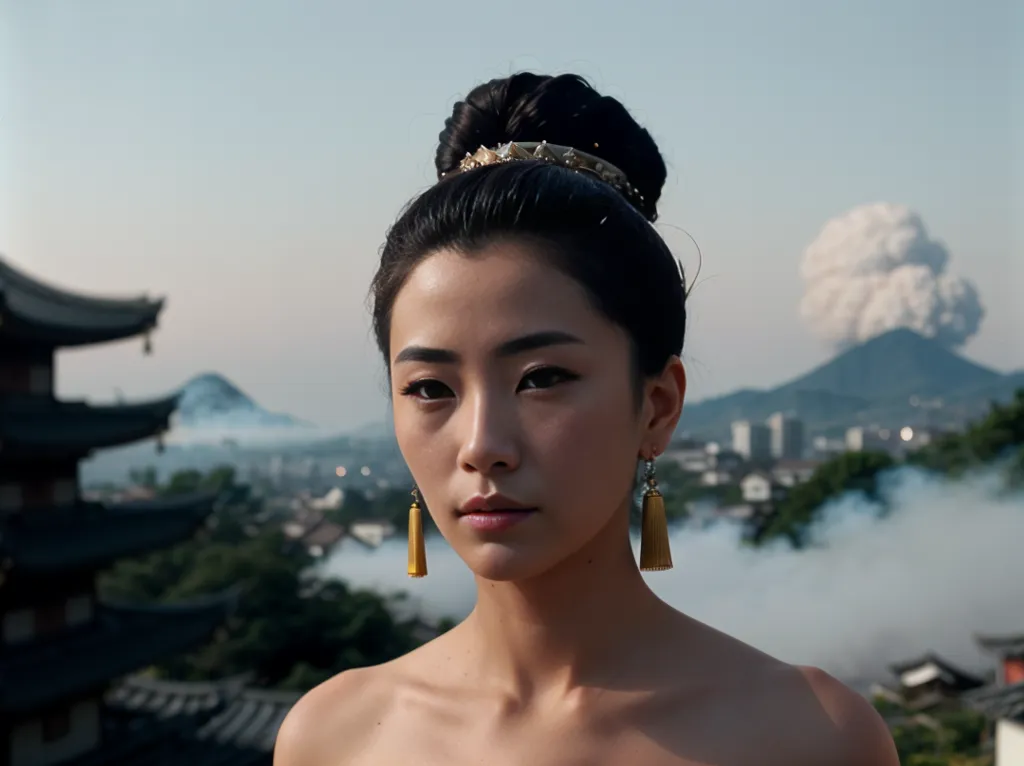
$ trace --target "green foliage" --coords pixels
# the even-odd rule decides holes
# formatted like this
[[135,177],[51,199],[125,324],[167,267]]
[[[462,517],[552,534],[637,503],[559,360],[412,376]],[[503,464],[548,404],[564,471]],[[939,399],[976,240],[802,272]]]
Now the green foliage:
[[1009,457],[1016,460],[1016,468],[1010,475],[1019,477],[1024,469],[1021,449],[1024,445],[1024,388],[1017,391],[1014,400],[1005,405],[993,404],[988,415],[981,420],[974,423],[962,433],[946,435],[910,456],[908,462],[930,470],[956,476],[976,467]]
[[901,764],[921,766],[980,766],[991,761],[982,753],[987,727],[984,715],[971,711],[953,711],[929,715],[929,724],[904,716],[891,729]]
[[[970,426],[962,433],[946,435],[908,457],[905,464],[957,477],[974,468],[1005,460],[1006,487],[1011,490],[1024,489],[1024,389],[1017,392],[1013,401],[1005,405],[993,404],[988,415]],[[821,465],[810,480],[793,488],[786,500],[780,503],[777,511],[754,535],[754,543],[760,544],[779,538],[787,540],[797,548],[807,544],[808,532],[826,504],[849,492],[861,492],[870,500],[878,501],[878,476],[898,463],[886,453],[858,452],[843,454]]]
[[164,496],[170,496],[203,491],[213,491],[218,492],[230,489],[237,486],[235,481],[236,473],[234,466],[224,465],[216,468],[205,474],[195,469],[188,469],[179,471],[173,474],[166,485],[158,488],[158,494]]
[[878,477],[881,472],[894,466],[895,460],[886,453],[874,452],[848,452],[820,465],[808,481],[794,487],[758,535],[757,542],[762,544],[770,540],[781,538],[787,540],[796,547],[802,547],[807,541],[807,532],[828,502],[837,499],[850,491],[861,492],[870,500],[878,500]]
[[220,504],[209,528],[193,540],[143,558],[123,561],[101,578],[100,587],[105,596],[119,599],[171,603],[240,587],[242,592],[237,610],[215,639],[191,654],[167,662],[155,669],[160,675],[189,680],[207,679],[252,672],[258,685],[302,690],[347,668],[380,663],[407,653],[419,643],[414,633],[419,623],[394,617],[393,603],[370,591],[354,590],[338,580],[321,581],[306,576],[314,562],[302,546],[288,541],[275,526],[259,527],[253,520],[258,506],[236,490],[232,470],[218,469],[206,475],[187,470],[171,476],[163,494],[218,488],[229,495],[240,496],[244,502]]

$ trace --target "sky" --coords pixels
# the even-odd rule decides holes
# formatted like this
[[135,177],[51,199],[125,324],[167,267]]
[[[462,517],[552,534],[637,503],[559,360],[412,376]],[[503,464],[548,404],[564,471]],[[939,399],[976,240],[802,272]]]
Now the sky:
[[636,0],[630,3],[552,1],[541,9],[503,10],[461,0],[357,4],[303,0],[92,0],[88,3],[0,0],[0,253],[25,271],[61,286],[89,293],[167,296],[152,356],[143,357],[141,340],[60,353],[58,395],[99,401],[164,393],[203,371],[222,372],[266,407],[342,430],[385,419],[383,371],[370,337],[366,295],[384,233],[406,200],[432,183],[435,140],[454,102],[479,82],[521,70],[581,73],[602,91],[620,98],[656,138],[671,169],[661,208],[661,231],[692,275],[699,259],[684,230],[701,246],[702,267],[691,297],[686,355],[693,398],[782,382],[825,360],[831,352],[799,318],[801,255],[829,220],[867,202],[909,205],[951,252],[950,271],[974,281],[986,310],[981,330],[963,349],[968,357],[1003,371],[1024,368],[1020,295],[1024,280],[1024,14],[1013,0],[922,0],[842,2]]

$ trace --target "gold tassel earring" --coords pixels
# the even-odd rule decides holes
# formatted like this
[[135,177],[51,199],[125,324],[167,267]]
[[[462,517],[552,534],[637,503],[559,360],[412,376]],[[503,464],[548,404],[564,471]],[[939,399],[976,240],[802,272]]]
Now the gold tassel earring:
[[419,503],[419,494],[417,489],[413,489],[412,493],[413,499],[409,513],[408,546],[408,576],[415,578],[425,577],[427,573],[425,546],[422,519],[422,514]]
[[673,565],[670,548],[667,521],[663,497],[657,487],[655,476],[654,458],[648,458],[645,462],[645,478],[646,488],[643,495],[642,508],[640,567],[641,571],[661,571],[671,569]]

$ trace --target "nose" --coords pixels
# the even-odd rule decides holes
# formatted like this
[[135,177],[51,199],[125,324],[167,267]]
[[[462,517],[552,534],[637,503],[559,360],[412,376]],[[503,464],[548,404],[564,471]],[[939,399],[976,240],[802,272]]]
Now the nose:
[[460,467],[466,471],[486,475],[501,471],[512,471],[519,467],[520,459],[515,412],[511,404],[506,406],[484,395],[480,395],[463,407],[464,418],[460,426],[463,431],[458,459]]

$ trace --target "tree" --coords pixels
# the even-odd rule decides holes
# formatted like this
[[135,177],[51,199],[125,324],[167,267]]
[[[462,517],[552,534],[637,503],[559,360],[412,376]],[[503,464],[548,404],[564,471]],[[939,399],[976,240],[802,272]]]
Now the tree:
[[[240,586],[241,596],[236,611],[215,638],[192,653],[172,659],[155,668],[159,675],[188,680],[211,679],[251,671],[260,685],[280,688],[303,689],[345,669],[387,661],[408,652],[418,644],[416,619],[399,619],[394,612],[395,603],[371,591],[350,589],[343,581],[319,581],[307,575],[315,562],[302,546],[286,539],[276,527],[266,526],[252,534],[242,515],[252,511],[250,505],[225,503],[217,507],[210,526],[194,539],[141,558],[122,561],[100,579],[103,595],[119,599],[172,603]],[[219,469],[205,475],[189,471],[176,473],[162,490],[168,493],[220,487],[233,483],[233,473]]]
[[838,498],[849,492],[861,492],[870,500],[879,500],[877,479],[880,473],[894,466],[896,461],[888,454],[879,452],[848,452],[820,465],[808,481],[794,487],[785,500],[780,503],[777,511],[760,531],[756,542],[759,544],[782,537],[798,548],[806,544],[808,530],[818,518],[823,507],[830,501]]
[[908,463],[941,473],[959,475],[970,469],[1011,456],[1017,448],[1024,446],[1024,389],[1019,389],[1010,403],[1003,405],[993,403],[987,416],[971,425],[962,433],[950,434],[940,438],[910,456]]

